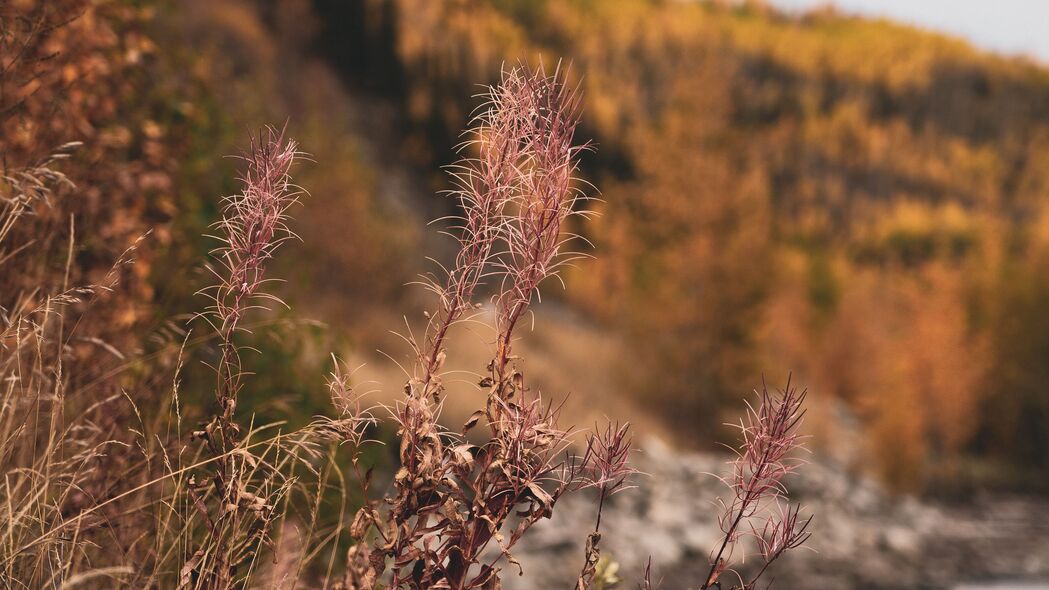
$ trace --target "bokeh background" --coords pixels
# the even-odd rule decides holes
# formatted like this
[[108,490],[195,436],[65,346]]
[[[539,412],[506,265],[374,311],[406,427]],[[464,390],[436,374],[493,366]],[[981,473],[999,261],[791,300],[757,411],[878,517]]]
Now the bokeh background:
[[[644,485],[695,493],[688,484],[714,456],[754,387],[792,382],[809,388],[814,508],[818,551],[785,579],[799,587],[940,587],[968,582],[1049,580],[1049,185],[1049,47],[1043,33],[1049,16],[1041,2],[844,2],[842,7],[803,1],[563,0],[137,0],[67,3],[80,16],[56,42],[64,85],[27,120],[5,123],[2,151],[11,160],[30,149],[19,140],[86,141],[79,161],[100,178],[81,212],[97,225],[78,254],[87,275],[144,230],[152,228],[116,324],[128,338],[147,339],[198,303],[192,295],[205,279],[198,262],[210,245],[201,235],[218,214],[218,196],[232,192],[236,161],[222,159],[263,123],[283,124],[312,157],[296,178],[311,194],[293,214],[302,243],[285,247],[275,273],[286,280],[278,290],[291,307],[272,328],[258,331],[261,353],[248,359],[262,387],[243,410],[304,423],[328,406],[323,380],[333,349],[357,369],[354,380],[381,400],[399,393],[405,345],[388,331],[419,321],[426,294],[407,284],[453,252],[430,220],[455,213],[444,172],[480,92],[507,64],[561,63],[585,94],[582,134],[596,146],[581,169],[599,216],[574,228],[588,257],[564,274],[565,289],[550,283],[521,349],[530,377],[565,404],[568,420],[582,425],[609,416],[634,422],[649,471],[665,474]],[[458,366],[483,370],[492,337],[482,328],[460,330],[450,353]],[[445,409],[451,425],[474,408],[477,396],[467,375]],[[684,530],[659,541],[673,564],[696,559]],[[567,551],[550,534],[535,556]]]

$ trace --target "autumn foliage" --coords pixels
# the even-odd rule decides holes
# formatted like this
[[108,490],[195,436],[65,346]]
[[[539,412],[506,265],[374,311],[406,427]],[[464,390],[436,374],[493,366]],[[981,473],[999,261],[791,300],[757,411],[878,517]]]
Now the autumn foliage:
[[[871,22],[825,10],[789,18],[759,3],[615,1],[434,3],[400,0],[392,10],[369,11],[362,34],[400,61],[395,87],[402,89],[405,112],[435,145],[448,140],[470,105],[457,90],[497,73],[502,62],[523,54],[569,56],[585,94],[586,133],[601,149],[584,163],[587,177],[602,187],[603,201],[585,235],[598,246],[596,257],[567,277],[569,301],[634,342],[624,374],[665,417],[700,443],[708,440],[738,407],[738,392],[771,367],[796,370],[816,391],[818,441],[902,489],[981,479],[994,464],[992,480],[1014,486],[1030,467],[1045,468],[1047,395],[1040,393],[1041,315],[1029,307],[1044,291],[1044,273],[1039,270],[1047,180],[1045,158],[1048,86],[1038,65],[982,54],[960,41],[884,22]],[[846,451],[836,430],[863,429],[863,441]]]

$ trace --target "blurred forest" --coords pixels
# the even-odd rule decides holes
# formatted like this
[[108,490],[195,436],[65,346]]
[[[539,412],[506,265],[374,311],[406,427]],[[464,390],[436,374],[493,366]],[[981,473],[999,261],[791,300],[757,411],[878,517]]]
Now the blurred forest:
[[[635,392],[669,421],[669,429],[706,441],[737,407],[746,384],[791,370],[825,402],[823,426],[858,423],[875,470],[894,486],[910,487],[942,477],[952,479],[1003,462],[1023,470],[1049,467],[1049,397],[1044,386],[1049,346],[1043,308],[1049,285],[1046,265],[1049,116],[1049,74],[1037,65],[979,53],[962,42],[884,22],[865,21],[825,11],[792,20],[758,4],[730,5],[651,1],[493,2],[316,3],[327,24],[325,38],[345,68],[362,67],[367,80],[397,96],[424,146],[441,162],[471,104],[460,99],[474,82],[491,79],[502,63],[519,59],[568,60],[586,94],[586,125],[598,148],[587,173],[603,191],[598,221],[582,230],[596,246],[596,257],[569,277],[567,299],[580,310],[623,333],[633,352],[628,375]],[[352,22],[365,23],[360,34],[344,28]]]
[[[561,60],[585,92],[584,131],[597,148],[584,162],[586,179],[601,188],[598,219],[577,230],[594,245],[593,256],[569,272],[561,302],[596,332],[624,343],[611,379],[679,445],[711,446],[761,375],[778,384],[789,372],[812,391],[814,449],[877,475],[897,490],[951,491],[978,484],[1043,490],[1049,487],[1049,118],[1049,68],[1028,61],[982,53],[961,41],[899,25],[844,16],[829,9],[790,18],[758,3],[657,0],[205,0],[13,1],[3,11],[35,11],[72,24],[43,34],[39,57],[51,56],[46,76],[7,77],[0,91],[0,149],[5,167],[30,164],[65,142],[83,141],[66,170],[93,190],[40,224],[50,224],[52,276],[62,277],[66,226],[85,238],[76,252],[78,270],[104,273],[116,256],[150,228],[118,296],[127,302],[102,315],[119,346],[148,348],[164,317],[189,310],[201,279],[192,269],[208,244],[197,237],[217,215],[214,194],[228,194],[231,172],[212,163],[259,122],[287,120],[294,135],[323,166],[307,168],[298,181],[314,195],[295,213],[304,243],[284,264],[289,302],[311,295],[307,315],[330,321],[353,309],[342,330],[315,334],[353,349],[374,344],[355,340],[362,324],[383,324],[409,296],[402,287],[421,269],[428,219],[454,211],[431,194],[448,186],[440,167],[452,161],[458,133],[479,101],[469,99],[507,63]],[[306,421],[323,403],[323,346],[283,341],[283,350],[252,360],[271,369],[261,376],[274,393],[270,406],[296,407]],[[3,276],[4,290],[34,284],[37,278]],[[578,383],[580,394],[598,406],[603,392]]]

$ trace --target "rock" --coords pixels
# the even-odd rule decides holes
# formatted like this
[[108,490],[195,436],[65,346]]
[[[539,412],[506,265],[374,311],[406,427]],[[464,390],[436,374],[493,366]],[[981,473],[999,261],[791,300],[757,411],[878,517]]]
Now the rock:
[[920,547],[921,540],[918,532],[898,525],[892,525],[885,527],[881,534],[882,544],[884,548],[897,553],[908,555],[914,555]]
[[[989,496],[971,505],[937,505],[916,498],[891,496],[873,481],[850,474],[840,464],[816,459],[788,482],[793,496],[814,517],[809,550],[797,550],[773,566],[769,580],[775,579],[774,587],[812,590],[850,588],[950,588],[970,580],[1018,579],[1049,580],[1049,499]],[[636,488],[617,493],[605,507],[602,520],[602,550],[620,565],[621,588],[634,588],[650,556],[656,578],[663,578],[662,590],[698,588],[709,567],[709,553],[720,540],[716,500],[728,490],[716,476],[730,472],[725,457],[703,453],[680,453],[657,440],[647,440],[635,458],[635,466],[649,476],[638,478]],[[586,535],[593,527],[596,497],[582,493],[560,499],[552,519],[538,523],[513,552],[525,568],[525,576],[507,575],[503,582],[508,590],[572,588],[581,566]],[[755,563],[748,552],[747,567]]]

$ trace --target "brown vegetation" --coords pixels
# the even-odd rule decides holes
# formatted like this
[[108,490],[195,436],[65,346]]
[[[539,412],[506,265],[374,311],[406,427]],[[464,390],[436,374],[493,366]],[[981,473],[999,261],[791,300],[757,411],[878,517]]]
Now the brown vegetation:
[[[626,425],[592,435],[582,457],[571,454],[570,432],[558,424],[558,410],[527,384],[512,344],[541,284],[573,256],[566,227],[581,197],[575,177],[582,147],[574,142],[580,96],[561,77],[538,68],[508,70],[471,130],[463,162],[454,170],[463,217],[456,265],[427,283],[438,300],[423,338],[405,335],[417,359],[398,405],[386,409],[398,424],[399,466],[384,497],[372,494],[373,467],[363,461],[379,408],[367,409],[342,372],[335,371],[329,386],[337,416],[320,418],[300,429],[254,422],[237,405],[252,395],[251,376],[244,368],[253,319],[269,316],[266,267],[278,247],[294,236],[285,223],[300,193],[290,176],[298,147],[272,128],[261,133],[245,156],[239,192],[227,198],[213,230],[221,245],[211,253],[214,286],[204,289],[211,304],[185,332],[175,327],[148,352],[134,317],[120,322],[123,308],[150,304],[150,295],[125,291],[136,282],[131,257],[153,238],[132,240],[125,251],[83,259],[84,245],[132,206],[122,203],[93,216],[74,197],[121,186],[94,167],[65,166],[75,144],[65,144],[35,159],[13,149],[5,152],[0,229],[4,284],[2,349],[3,391],[0,418],[5,479],[0,489],[0,581],[15,587],[72,587],[100,582],[131,587],[231,588],[305,581],[351,588],[498,588],[503,564],[515,564],[510,550],[535,522],[550,517],[561,494],[593,487],[603,500],[628,482],[630,439]],[[17,81],[11,128],[24,134],[25,154],[47,145],[32,98],[56,102],[76,94],[67,88],[50,95],[25,88],[50,75],[46,43],[77,23],[100,35],[135,12],[100,15],[92,6],[72,5],[68,20],[41,8],[3,21],[5,80]],[[445,333],[452,325],[472,319],[475,287],[484,280],[495,285],[496,344],[487,375],[478,382],[487,400],[459,433],[437,422],[444,396]],[[745,498],[724,541],[731,546],[740,537],[735,525],[757,514],[756,500],[779,498],[801,400],[788,388],[782,398],[766,396],[747,427],[739,471],[759,483]],[[781,530],[795,531],[797,512],[770,513],[765,533],[754,532],[767,562],[779,557]],[[123,167],[128,199],[141,198],[149,150],[131,157],[102,156]],[[578,588],[593,588],[600,523],[599,515]],[[192,378],[182,384],[186,361],[209,361],[215,381]],[[488,432],[477,445],[465,436],[482,423]],[[69,225],[34,226],[53,215]],[[89,154],[101,140],[88,134],[83,140]],[[70,61],[80,55],[76,44],[63,46]],[[90,281],[95,266],[106,269],[99,281]]]

